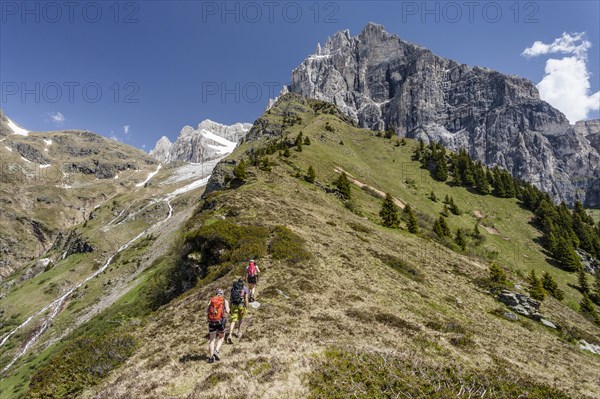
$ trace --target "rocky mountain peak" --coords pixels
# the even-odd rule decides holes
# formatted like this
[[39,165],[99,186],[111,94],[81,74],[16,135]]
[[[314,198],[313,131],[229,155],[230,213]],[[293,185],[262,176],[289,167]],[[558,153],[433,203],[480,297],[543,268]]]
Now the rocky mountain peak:
[[172,146],[172,143],[166,136],[162,136],[157,142],[154,149],[150,151],[150,155],[161,162],[166,162],[167,158],[168,158],[169,152]]
[[473,158],[491,166],[497,165],[507,169],[514,176],[532,182],[555,198],[570,203],[580,200],[590,207],[600,207],[600,163],[598,129],[598,121],[587,121],[571,126],[563,113],[541,100],[536,85],[522,77],[506,75],[488,68],[466,65],[434,54],[429,50],[401,39],[396,35],[387,33],[382,25],[370,23],[357,36],[351,37],[348,29],[335,33],[317,53],[309,56],[292,72],[291,84],[286,89],[293,93],[333,103],[359,126],[374,130],[394,130],[398,135],[422,139],[426,142],[439,141],[454,151],[464,147]]
[[167,163],[178,161],[197,163],[202,163],[211,160],[223,157],[232,152],[241,138],[249,131],[252,125],[247,123],[236,123],[232,125],[226,125],[207,119],[206,119],[198,124],[197,128],[188,125],[183,127],[180,132],[176,141],[171,144],[170,140],[163,136],[157,143],[155,147],[150,153],[153,157],[162,162]]

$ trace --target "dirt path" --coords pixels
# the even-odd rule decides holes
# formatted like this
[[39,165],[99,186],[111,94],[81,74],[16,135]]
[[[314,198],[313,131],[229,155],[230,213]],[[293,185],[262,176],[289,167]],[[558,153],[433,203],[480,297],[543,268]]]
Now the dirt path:
[[478,219],[479,223],[479,227],[480,225],[484,230],[490,234],[495,235],[500,235],[500,232],[495,228],[490,226],[482,225],[481,220],[485,218],[481,211],[477,210],[473,211],[474,216]]
[[[349,173],[339,167],[335,167],[334,170],[338,173],[345,173],[347,176],[349,181],[357,186],[362,189],[366,187],[372,192],[376,194],[381,198],[385,198],[386,194],[383,192],[358,180],[353,176]],[[394,203],[400,208],[404,210],[406,203],[398,198],[394,197],[393,198]]]

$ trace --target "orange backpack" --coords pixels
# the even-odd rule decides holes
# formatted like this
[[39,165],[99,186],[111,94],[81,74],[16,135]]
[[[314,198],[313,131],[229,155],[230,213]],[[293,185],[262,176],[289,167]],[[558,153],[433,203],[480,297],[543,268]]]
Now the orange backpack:
[[211,298],[208,310],[208,323],[219,323],[222,321],[224,314],[224,298],[221,296],[216,296]]

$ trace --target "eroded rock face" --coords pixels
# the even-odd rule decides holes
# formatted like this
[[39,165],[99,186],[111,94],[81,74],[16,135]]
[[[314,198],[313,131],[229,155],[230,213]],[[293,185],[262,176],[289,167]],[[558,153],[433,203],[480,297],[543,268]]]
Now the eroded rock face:
[[205,120],[198,125],[196,129],[190,126],[186,126],[182,128],[176,141],[171,144],[167,137],[162,137],[157,143],[155,147],[150,153],[155,159],[165,163],[180,161],[196,163],[200,163],[219,158],[227,155],[232,152],[239,141],[250,129],[253,125],[245,123],[238,123],[228,126],[209,120]]
[[393,129],[398,135],[442,142],[446,146],[454,150],[466,147],[472,157],[490,166],[497,165],[507,169],[516,177],[530,181],[541,189],[552,194],[556,200],[564,200],[570,203],[580,199],[587,207],[600,207],[600,121],[586,121],[571,125],[562,113],[540,99],[536,86],[527,79],[507,75],[485,68],[467,66],[439,56],[420,46],[406,42],[394,35],[388,34],[381,25],[368,24],[358,36],[351,37],[348,31],[338,32],[293,71],[290,86],[285,88],[293,93],[334,103],[360,126],[374,130]]

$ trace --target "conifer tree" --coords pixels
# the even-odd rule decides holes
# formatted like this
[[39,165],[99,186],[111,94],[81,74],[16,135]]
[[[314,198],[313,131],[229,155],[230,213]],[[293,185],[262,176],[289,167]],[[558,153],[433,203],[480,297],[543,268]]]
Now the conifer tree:
[[454,240],[461,250],[464,251],[466,250],[466,240],[463,232],[461,228],[456,229],[455,239]]
[[246,166],[244,160],[242,160],[244,159],[240,160],[238,164],[234,167],[233,172],[235,178],[241,180],[245,180],[247,177]]
[[441,238],[450,236],[450,230],[447,223],[445,217],[441,216],[434,222],[433,231]]
[[450,202],[448,207],[450,211],[451,212],[455,215],[461,215],[461,213],[462,213],[458,207],[455,203],[452,196],[451,198],[450,196]]
[[542,284],[541,280],[537,277],[534,270],[531,270],[530,274],[528,275],[530,296],[534,299],[541,301],[545,299],[545,291]]
[[578,256],[575,252],[572,245],[571,241],[563,236],[557,237],[557,242],[553,256],[559,261],[563,268],[569,271],[578,271],[581,267],[581,262]]
[[311,143],[310,139],[307,135],[304,139],[304,145],[309,146]]
[[307,174],[305,177],[305,180],[310,183],[314,183],[315,182],[316,174],[311,164],[308,169]]
[[494,196],[499,197],[501,198],[506,197],[506,189],[501,175],[500,170],[496,165],[493,169],[493,192]]
[[431,191],[428,198],[434,202],[438,202],[438,199],[434,191],[432,189]]
[[379,214],[385,227],[396,228],[399,226],[400,219],[398,207],[395,204],[393,198],[390,193],[386,193],[386,196],[382,204]]
[[338,178],[334,183],[338,189],[339,193],[341,194],[344,199],[349,200],[351,199],[351,188],[350,183],[345,172],[342,172]]
[[290,157],[291,155],[288,147],[287,146],[284,150],[283,155],[285,157]]
[[484,238],[479,229],[478,224],[480,223],[476,222],[473,229],[472,236],[476,241],[476,245],[480,245],[482,242]]
[[590,292],[590,288],[585,271],[583,267],[579,268],[578,278],[579,288],[582,293],[589,294]]
[[409,232],[413,234],[417,234],[419,230],[418,223],[417,219],[414,212],[409,204],[406,204],[405,208],[404,209],[404,213],[407,219],[407,227]]
[[542,285],[545,290],[551,295],[558,300],[564,299],[564,292],[558,288],[558,285],[551,275],[547,272],[544,272],[542,279]]
[[448,170],[447,163],[445,155],[442,156],[438,157],[439,158],[435,160],[435,166],[433,172],[433,178],[438,181],[444,182],[447,180],[448,176]]
[[448,207],[445,203],[442,210],[440,213],[442,216],[447,217],[450,215]]
[[297,140],[296,147],[296,151],[298,152],[302,152],[303,148],[302,147],[302,140],[298,141]]
[[582,301],[580,303],[580,311],[584,313],[588,313],[594,315],[595,313],[595,308],[587,293],[585,293],[584,292]]

